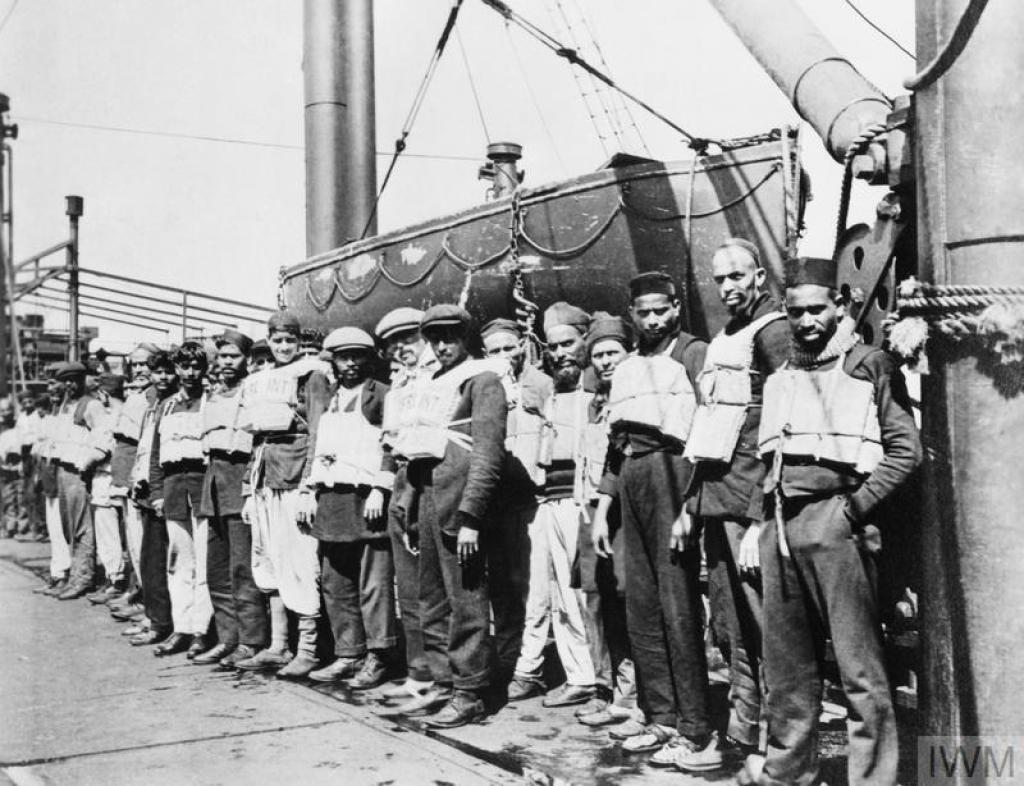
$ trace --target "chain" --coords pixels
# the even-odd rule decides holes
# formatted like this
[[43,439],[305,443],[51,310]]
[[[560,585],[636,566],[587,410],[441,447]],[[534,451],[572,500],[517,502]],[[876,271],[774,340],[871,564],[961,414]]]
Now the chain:
[[528,341],[528,353],[530,362],[537,362],[540,354],[540,343],[535,331],[536,316],[540,307],[526,296],[525,280],[521,260],[519,241],[524,232],[525,212],[522,207],[520,190],[517,188],[512,195],[510,205],[509,248],[508,252],[510,260],[509,270],[512,286],[511,294],[515,304],[515,313],[516,319]]

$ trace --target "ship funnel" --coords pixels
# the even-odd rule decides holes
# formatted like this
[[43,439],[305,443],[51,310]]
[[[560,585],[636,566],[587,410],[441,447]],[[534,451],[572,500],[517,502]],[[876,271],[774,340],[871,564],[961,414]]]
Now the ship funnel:
[[492,185],[487,192],[489,198],[498,199],[513,192],[522,182],[526,172],[519,169],[517,163],[522,157],[522,146],[516,143],[508,142],[496,142],[488,145],[487,150],[488,162],[479,168],[479,178],[491,181]]

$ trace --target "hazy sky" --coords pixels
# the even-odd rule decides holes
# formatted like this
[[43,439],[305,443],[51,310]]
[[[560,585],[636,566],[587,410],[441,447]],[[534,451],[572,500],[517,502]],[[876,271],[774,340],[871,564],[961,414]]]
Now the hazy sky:
[[[301,0],[20,0],[0,36],[0,91],[10,95],[12,119],[21,126],[15,146],[15,258],[19,260],[61,239],[66,231],[63,195],[84,195],[80,263],[99,269],[269,305],[274,304],[278,269],[304,257],[301,38]],[[616,80],[698,135],[739,137],[798,120],[787,101],[704,0],[561,0],[564,9],[582,8]],[[480,97],[490,138],[522,142],[528,186],[596,169],[607,157],[583,106],[570,67],[476,0],[465,0],[458,28]],[[375,0],[378,151],[390,152],[450,6],[450,0]],[[486,139],[473,100],[457,38],[446,52],[409,143],[408,153],[483,158]],[[380,229],[389,229],[481,202],[484,185],[476,180],[477,161],[408,158],[401,161],[380,207]],[[836,46],[888,95],[898,95],[914,63],[861,21],[842,0],[801,0],[802,5]],[[830,255],[841,172],[812,131],[804,136],[804,162],[813,180],[814,200],[809,207],[803,253]],[[856,0],[860,8],[910,49],[914,48],[912,1]],[[654,158],[688,159],[689,151],[670,129],[635,108],[632,114]],[[248,140],[282,148],[112,132],[56,125],[43,120]],[[557,0],[519,0],[511,5],[547,30],[558,31]],[[881,191],[857,184],[850,221],[870,220]],[[111,346],[140,337],[130,328],[101,322],[101,334]],[[60,311],[46,315],[55,327],[67,325]],[[1,19],[13,0],[0,0]]]

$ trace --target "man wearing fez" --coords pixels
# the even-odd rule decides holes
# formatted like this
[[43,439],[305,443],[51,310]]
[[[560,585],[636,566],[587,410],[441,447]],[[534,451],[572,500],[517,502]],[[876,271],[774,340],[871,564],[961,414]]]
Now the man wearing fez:
[[843,687],[850,702],[848,775],[850,784],[895,784],[897,780],[897,728],[884,661],[877,595],[875,562],[880,548],[879,529],[871,522],[876,509],[908,479],[921,462],[922,449],[902,379],[887,353],[860,343],[857,334],[837,327],[844,314],[836,299],[836,269],[831,259],[799,258],[787,264],[785,305],[794,343],[786,365],[766,380],[758,447],[769,468],[766,483],[770,521],[760,539],[760,560],[764,583],[764,657],[769,731],[767,757],[758,781],[764,785],[818,783],[818,724],[823,686],[820,656],[830,633]]
[[688,511],[703,522],[712,614],[724,624],[729,643],[731,712],[727,735],[747,754],[756,753],[760,745],[762,604],[758,544],[763,508],[762,488],[765,471],[756,449],[764,380],[785,362],[789,352],[790,332],[779,303],[764,288],[766,278],[757,247],[743,239],[729,238],[717,250],[711,260],[711,272],[730,320],[710,343],[698,384],[698,408],[685,453],[696,465],[688,494]]
[[528,593],[530,544],[528,529],[536,515],[543,471],[537,464],[543,419],[542,408],[554,391],[551,378],[527,362],[526,340],[518,323],[500,317],[483,326],[481,336],[486,357],[504,358],[510,365],[510,378],[505,381],[508,403],[505,464],[503,469],[497,530],[490,540],[491,551],[488,556],[491,601],[494,620],[494,638],[500,677],[506,681],[512,678],[521,649],[526,617],[526,598]]
[[242,520],[242,489],[253,443],[252,434],[242,429],[241,390],[248,373],[248,359],[253,343],[249,337],[235,330],[227,330],[215,340],[221,385],[208,395],[202,414],[202,441],[207,462],[198,514],[208,521],[207,582],[213,609],[213,617],[218,643],[211,649],[194,657],[193,662],[199,665],[216,664],[223,670],[231,669],[237,661],[251,658],[266,645],[268,633],[267,600],[255,584],[252,573],[252,536],[250,526]]
[[[441,367],[430,379],[419,381],[389,394],[385,423],[386,440],[395,454],[407,458],[410,492],[402,502],[403,524],[418,527],[420,555],[420,597],[425,649],[438,690],[427,700],[435,705],[447,698],[447,704],[427,723],[439,727],[456,727],[478,720],[486,713],[482,696],[490,684],[491,641],[484,538],[488,538],[504,456],[506,396],[493,362],[469,358],[470,314],[456,305],[431,306],[419,324]],[[439,639],[433,634],[447,621],[447,635]]]
[[680,305],[674,283],[665,273],[650,272],[637,275],[630,283],[631,313],[638,337],[638,353],[623,361],[614,372],[609,400],[611,434],[624,458],[615,469],[625,542],[627,621],[639,686],[639,703],[649,723],[644,730],[622,742],[625,751],[657,751],[651,762],[661,766],[681,765],[699,757],[708,770],[722,764],[709,716],[707,671],[703,632],[703,609],[699,586],[700,566],[699,532],[685,510],[684,497],[692,467],[682,456],[696,407],[694,390],[708,344],[679,329]]

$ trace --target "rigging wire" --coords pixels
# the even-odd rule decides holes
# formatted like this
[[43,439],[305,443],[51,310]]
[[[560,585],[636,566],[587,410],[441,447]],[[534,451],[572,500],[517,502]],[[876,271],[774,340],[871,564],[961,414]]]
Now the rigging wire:
[[870,18],[851,0],[843,0],[862,20],[906,55],[916,62],[916,56],[896,39]]
[[539,103],[538,99],[523,63],[507,22],[505,26],[506,37],[513,55],[515,62],[523,80],[525,87],[555,156],[564,174],[568,175],[568,169],[563,158],[556,138],[553,134]]
[[455,31],[456,39],[458,44],[476,108],[481,124],[486,142],[490,145],[491,139],[483,110],[471,68],[469,62],[467,53],[459,30],[456,27]]
[[399,136],[395,141],[391,159],[365,225],[359,239],[365,238],[376,218],[380,201],[394,171],[396,164],[406,148],[406,141],[425,99],[427,91],[452,32],[454,29],[463,0],[454,0],[447,19],[412,104],[404,122]]
[[989,0],[971,0],[957,24],[949,41],[942,50],[924,69],[914,76],[904,81],[904,88],[913,91],[923,90],[935,82],[953,65],[969,42]]
[[[12,118],[20,123],[33,123],[111,132],[160,137],[233,144],[279,149],[304,150],[304,146],[244,139],[153,130],[56,120],[52,119],[22,116]],[[406,153],[407,157],[415,158],[458,161],[478,161],[478,157],[440,154]],[[376,155],[382,157],[391,156],[389,151],[376,151]]]
[[17,6],[18,6],[19,0],[14,0],[2,20],[0,20],[0,33],[4,29],[12,16]]
[[716,140],[695,136],[647,103],[618,84],[609,76],[581,57],[576,50],[565,46],[558,40],[535,25],[510,8],[503,0],[482,0],[486,5],[517,25],[540,43],[570,63],[583,69],[645,110],[683,136],[691,147],[698,150],[703,150]]

